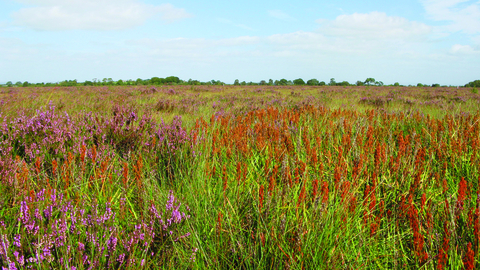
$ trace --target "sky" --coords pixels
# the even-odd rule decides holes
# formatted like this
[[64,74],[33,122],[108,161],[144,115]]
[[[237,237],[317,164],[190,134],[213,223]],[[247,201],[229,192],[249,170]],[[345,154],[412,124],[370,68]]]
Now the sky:
[[351,0],[325,1],[218,1],[171,0],[166,2],[145,0],[0,0],[0,83],[13,82],[54,82],[76,79],[80,81],[108,78],[124,80],[142,78],[176,76],[184,80],[192,79],[201,81],[220,80],[226,83],[233,83],[235,79],[257,82],[270,79],[317,79],[328,83],[332,79],[353,83],[372,77],[387,84],[418,84],[463,85],[471,81],[480,79],[480,1],[454,0],[355,1]]

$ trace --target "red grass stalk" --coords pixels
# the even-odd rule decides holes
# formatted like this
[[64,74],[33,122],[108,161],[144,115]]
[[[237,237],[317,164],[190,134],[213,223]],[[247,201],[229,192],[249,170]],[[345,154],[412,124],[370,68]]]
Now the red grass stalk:
[[460,181],[459,184],[458,194],[457,201],[457,214],[456,218],[458,219],[461,212],[462,212],[464,204],[464,200],[466,196],[467,183],[463,176]]
[[298,198],[297,204],[297,208],[299,208],[300,204],[304,201],[305,197],[305,185],[306,184],[302,185],[302,188]]
[[259,211],[260,213],[263,207],[264,197],[264,187],[265,186],[261,185],[259,191]]
[[223,177],[223,190],[224,196],[226,199],[226,190],[228,186],[228,179],[226,169],[226,165],[224,165],[223,168],[223,173],[222,171]]
[[222,229],[222,222],[223,214],[220,212],[218,212],[217,219],[217,234],[221,234],[220,233]]
[[317,196],[318,188],[318,184],[319,180],[318,179],[314,179],[316,180],[313,180],[312,187],[312,201],[316,201],[315,200]]
[[96,146],[95,144],[92,148],[92,163],[95,163],[97,155],[97,151]]
[[445,220],[444,225],[444,233],[443,242],[442,246],[439,251],[438,262],[439,263],[437,265],[438,269],[443,269],[444,266],[446,266],[446,262],[448,261],[448,254],[450,237],[450,233],[448,229],[447,223]]
[[472,249],[472,245],[470,241],[467,245],[467,250],[466,255],[463,261],[465,269],[467,270],[471,270],[475,269],[475,259],[474,252]]
[[35,164],[35,168],[37,175],[37,177],[39,177],[41,169],[40,157],[37,156],[36,159]]
[[83,164],[85,160],[86,150],[86,146],[82,144],[80,151],[80,157],[82,164]]
[[421,203],[421,211],[423,211],[425,205],[426,199],[426,193],[424,193],[422,194]]
[[350,187],[350,182],[348,181],[344,181],[346,182],[342,183],[341,190],[341,201],[342,203],[346,200],[345,199],[349,193]]
[[142,187],[142,175],[143,163],[142,156],[138,156],[136,163],[133,168],[135,173],[135,177],[138,189],[141,189]]
[[[477,254],[479,250],[480,238],[480,196],[478,194],[477,196],[477,198],[476,203],[477,203],[475,212],[474,217],[474,224],[475,250],[475,254]],[[478,191],[477,190],[477,195],[478,193]]]
[[442,183],[443,189],[443,194],[447,194],[446,193],[448,190],[448,184],[445,178],[444,178]]
[[55,176],[57,168],[57,162],[54,158],[52,161],[52,175]]
[[321,191],[323,195],[322,202],[324,204],[328,202],[329,194],[328,182],[327,181],[323,181],[322,184]]

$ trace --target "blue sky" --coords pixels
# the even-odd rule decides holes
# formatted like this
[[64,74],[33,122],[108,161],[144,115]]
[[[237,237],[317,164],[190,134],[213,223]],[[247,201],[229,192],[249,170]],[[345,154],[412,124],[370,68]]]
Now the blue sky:
[[203,81],[215,79],[230,83],[236,79],[257,82],[261,80],[276,79],[316,78],[327,82],[332,78],[353,83],[371,76],[388,84],[396,82],[403,84],[436,83],[451,85],[461,85],[480,78],[480,1],[453,0],[389,1],[194,1],[189,0],[164,2],[141,0],[0,0],[0,84],[8,81],[51,82],[75,79],[80,81],[105,78],[128,79],[175,76],[187,80],[191,78]]

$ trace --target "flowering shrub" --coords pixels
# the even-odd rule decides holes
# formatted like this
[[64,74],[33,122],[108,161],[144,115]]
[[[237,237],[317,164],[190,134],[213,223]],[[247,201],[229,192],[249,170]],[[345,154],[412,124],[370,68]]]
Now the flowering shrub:
[[[185,231],[185,221],[191,217],[180,209],[181,205],[170,190],[167,202],[163,211],[159,211],[153,202],[143,219],[136,220],[132,223],[122,222],[128,210],[124,198],[114,205],[109,202],[99,205],[94,201],[90,203],[76,204],[71,200],[67,200],[63,193],[59,193],[55,190],[43,190],[25,198],[12,214],[19,217],[15,220],[0,220],[0,264],[6,269],[12,269],[23,268],[27,269],[50,268],[75,269],[80,266],[90,269],[103,269],[146,266],[144,261],[154,258],[163,258],[159,262],[168,260],[170,256],[174,256],[173,243],[183,244],[182,240],[189,237],[191,233]],[[119,212],[124,214],[123,218],[118,216]]]

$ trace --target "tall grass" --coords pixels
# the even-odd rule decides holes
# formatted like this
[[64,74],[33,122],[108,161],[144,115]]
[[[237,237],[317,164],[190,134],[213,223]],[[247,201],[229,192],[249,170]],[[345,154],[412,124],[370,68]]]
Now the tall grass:
[[[434,104],[424,103],[433,95],[463,94],[451,89],[441,89],[436,94],[428,91],[383,93],[385,88],[264,88],[152,88],[134,88],[96,89],[107,101],[96,110],[84,111],[68,102],[59,110],[53,97],[49,106],[41,105],[35,112],[10,102],[2,108],[3,116],[0,172],[2,176],[0,206],[0,264],[7,269],[47,269],[54,268],[83,269],[118,268],[293,269],[307,268],[336,269],[408,268],[473,269],[478,266],[480,183],[478,146],[480,142],[480,114],[469,104],[476,102],[476,95],[466,101],[451,99],[459,111],[445,112]],[[94,88],[65,89],[65,100]],[[123,106],[108,105],[114,93],[127,97]],[[405,104],[404,100],[416,96],[422,103]],[[337,105],[350,99],[357,100],[352,106]],[[166,122],[160,119],[163,113],[171,115]],[[197,94],[191,104],[184,98]],[[342,95],[354,95],[342,101],[338,100]],[[361,99],[363,94],[377,97]]]

